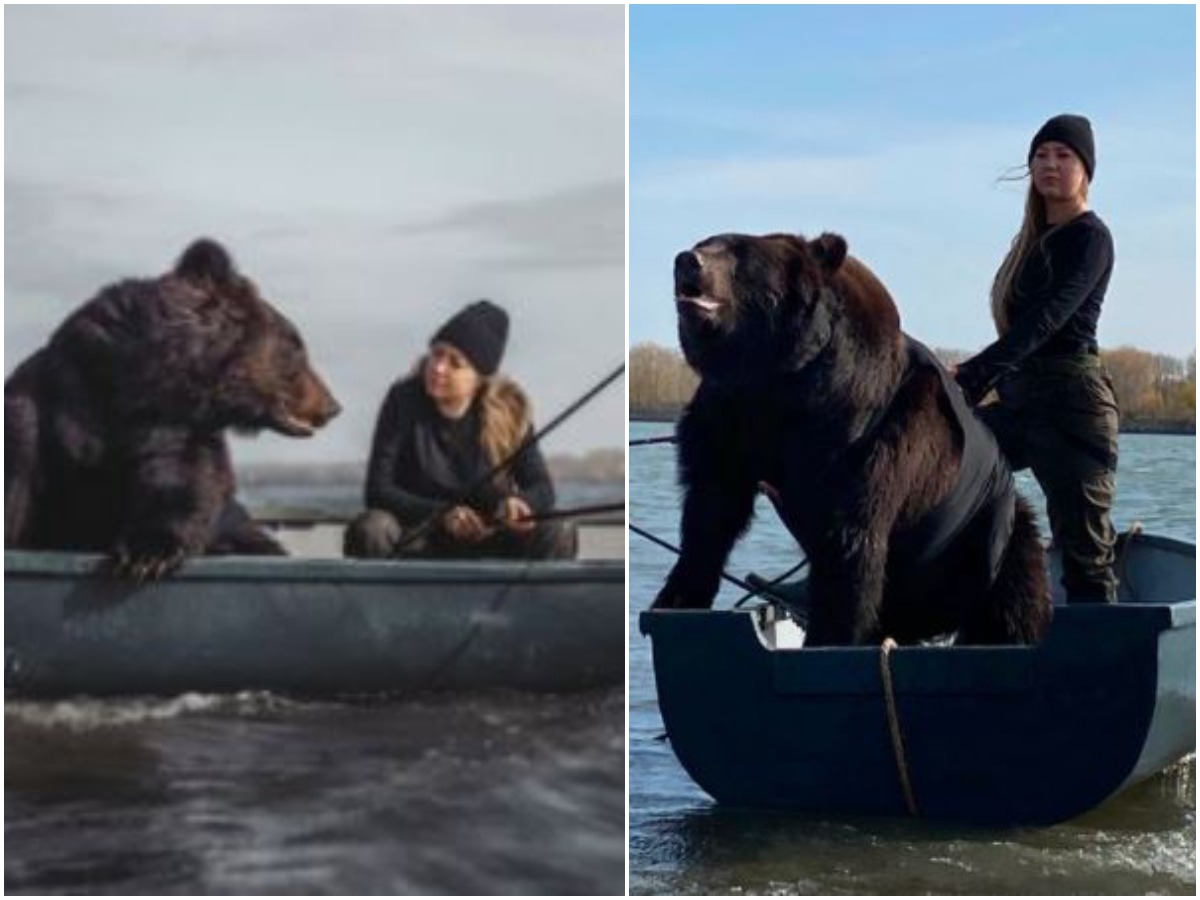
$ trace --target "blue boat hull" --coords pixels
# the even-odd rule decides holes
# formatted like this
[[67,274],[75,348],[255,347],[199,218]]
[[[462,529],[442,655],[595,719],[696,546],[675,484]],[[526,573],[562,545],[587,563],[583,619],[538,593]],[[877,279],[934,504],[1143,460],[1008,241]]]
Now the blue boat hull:
[[552,692],[614,687],[624,682],[625,630],[624,569],[623,562],[383,562],[291,559],[209,558],[193,560],[171,579],[140,585],[97,574],[98,557],[10,551],[5,554],[5,686],[8,693],[37,697],[263,690],[312,695],[503,689]]
[[[992,824],[1049,824],[1075,817],[1195,749],[1195,651],[1194,546],[1160,538],[1140,538],[1132,552],[1128,585],[1143,584],[1140,594],[1114,606],[1057,607],[1050,636],[1038,647],[901,647],[889,659],[896,713],[917,816]],[[719,802],[735,806],[779,807],[825,813],[904,816],[909,814],[889,723],[879,648],[782,649],[774,645],[773,612],[767,607],[756,610],[644,612],[640,627],[652,638],[660,707],[673,749],[692,779]],[[1187,583],[1186,596],[1167,599]],[[1163,564],[1170,574],[1153,574]]]

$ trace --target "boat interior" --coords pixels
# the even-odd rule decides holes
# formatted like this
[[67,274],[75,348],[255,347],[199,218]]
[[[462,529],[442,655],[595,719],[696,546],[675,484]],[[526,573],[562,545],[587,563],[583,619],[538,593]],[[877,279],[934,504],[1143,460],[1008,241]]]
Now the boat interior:
[[[1120,537],[1115,565],[1119,581],[1118,602],[1124,604],[1165,604],[1194,603],[1196,596],[1195,544],[1135,531]],[[801,580],[770,589],[773,597],[755,607],[755,621],[760,641],[769,650],[796,650],[804,645],[804,626],[807,619],[805,582]],[[1061,584],[1061,554],[1053,546],[1047,550],[1054,602],[1057,606],[1065,604],[1065,592]],[[948,646],[953,644],[954,635],[943,635],[923,643],[930,646]],[[757,586],[766,580],[752,574],[748,580]]]

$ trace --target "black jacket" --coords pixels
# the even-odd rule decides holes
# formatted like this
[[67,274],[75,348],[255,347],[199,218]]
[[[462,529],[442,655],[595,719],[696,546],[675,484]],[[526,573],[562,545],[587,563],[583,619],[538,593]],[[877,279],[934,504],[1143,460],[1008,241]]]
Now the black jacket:
[[550,510],[554,504],[554,490],[543,458],[536,444],[530,447],[500,475],[465,497],[494,466],[483,450],[481,404],[477,399],[462,418],[453,421],[442,416],[425,391],[419,376],[399,380],[390,388],[380,411],[375,430],[365,489],[367,507],[389,511],[404,525],[416,525],[458,503],[464,503],[486,515],[494,514],[504,497],[517,494],[536,512]]
[[1101,307],[1113,268],[1114,252],[1111,234],[1098,216],[1089,211],[1045,233],[1040,248],[1031,253],[1016,278],[1009,318],[1011,325],[1007,333],[971,359],[960,364],[955,375],[971,403],[977,403],[997,383],[1020,368],[1026,358],[1059,357],[1098,352],[1097,328]]

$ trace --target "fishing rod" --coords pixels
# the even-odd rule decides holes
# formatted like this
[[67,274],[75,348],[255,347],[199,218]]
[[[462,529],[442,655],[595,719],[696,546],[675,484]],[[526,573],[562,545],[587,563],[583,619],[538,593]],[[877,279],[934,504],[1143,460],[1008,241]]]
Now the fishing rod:
[[453,501],[443,504],[440,509],[402,537],[395,548],[395,553],[423,537],[440,521],[444,514],[471,497],[514,462],[533,445],[547,435],[624,373],[626,368],[625,362],[621,364],[577,400],[571,404],[540,430],[529,434],[510,455],[502,460]]
[[[543,512],[534,512],[522,518],[518,521],[536,522],[603,515],[611,513],[623,513],[626,508],[624,501],[575,507],[554,509]],[[346,526],[347,517],[326,513],[307,515],[291,513],[255,516],[255,522],[271,527],[309,527],[317,525],[327,525]],[[504,521],[502,517],[493,517],[489,521],[498,523]]]
[[[739,608],[748,601],[759,595],[768,594],[770,589],[782,583],[808,565],[808,559],[806,558],[795,566],[770,581],[763,581],[756,587],[722,571],[721,577],[743,589],[747,592],[733,604],[734,608]],[[661,444],[678,444],[678,438],[674,434],[647,438],[630,440],[627,446],[632,447]],[[630,523],[628,527],[631,531],[680,556],[681,550]],[[776,506],[779,500],[769,492],[764,491]]]
[[677,438],[673,435],[668,436],[663,436],[640,439],[630,440],[627,446],[632,447],[657,444],[673,444],[677,443]]
[[624,512],[626,507],[623,501],[619,503],[597,504],[593,505],[562,509],[555,509],[540,513],[533,513],[518,520],[537,522],[568,518],[574,518],[607,513]]
[[[734,603],[734,608],[739,608],[746,602],[754,597],[769,592],[769,589],[778,585],[804,568],[809,562],[807,558],[781,575],[756,587],[749,583],[729,574],[722,570],[719,574],[721,578],[747,592]],[[653,543],[678,555],[682,555],[682,551],[677,547],[645,530],[628,522],[629,530]]]
[[742,596],[733,604],[733,608],[739,608],[748,601],[759,595],[765,594],[770,596],[770,588],[780,585],[808,565],[809,561],[807,557],[795,566],[773,579],[761,582],[759,586]]
[[[645,530],[629,522],[628,526],[629,530],[667,550],[671,551],[677,555],[681,555],[682,551],[677,547]],[[745,591],[755,591],[754,587],[747,582],[721,570],[720,574],[721,578]]]

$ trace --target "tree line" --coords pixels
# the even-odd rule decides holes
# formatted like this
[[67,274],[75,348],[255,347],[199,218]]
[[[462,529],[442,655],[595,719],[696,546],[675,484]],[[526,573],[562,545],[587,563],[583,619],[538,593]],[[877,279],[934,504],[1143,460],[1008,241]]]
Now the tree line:
[[[1156,426],[1194,430],[1196,414],[1196,352],[1183,359],[1126,346],[1113,349],[1101,351],[1102,360],[1111,377],[1120,408],[1123,427]],[[636,344],[630,349],[628,370],[630,415],[636,418],[674,418],[691,397],[699,380],[677,351],[649,342]],[[935,353],[948,365],[960,362],[972,354],[954,349],[934,348]]]
[[646,418],[673,418],[692,396],[699,381],[697,375],[691,370],[678,352],[653,343],[640,343],[631,348],[627,372],[630,414]]

